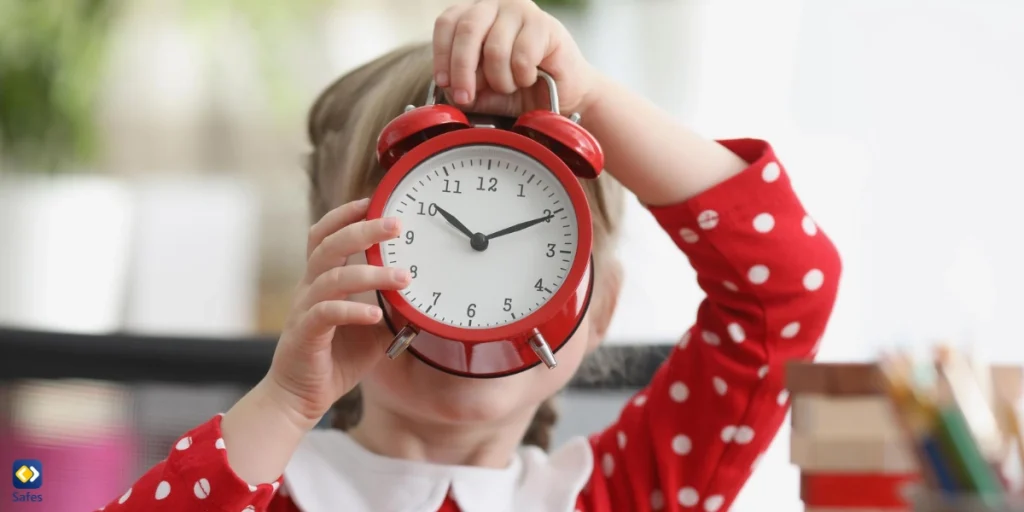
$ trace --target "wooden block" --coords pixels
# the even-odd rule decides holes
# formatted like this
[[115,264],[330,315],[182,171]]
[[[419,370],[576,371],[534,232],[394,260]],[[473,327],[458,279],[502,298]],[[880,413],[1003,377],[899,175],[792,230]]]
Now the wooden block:
[[793,432],[816,440],[833,439],[863,439],[877,441],[902,441],[902,433],[893,415],[890,405],[886,399],[880,396],[857,396],[839,397],[808,395],[799,395],[792,399],[792,420]]
[[880,378],[876,365],[868,363],[819,364],[802,362],[794,362],[787,365],[786,376],[786,386],[792,395],[799,394],[817,394],[839,396],[875,395],[881,393]]
[[[792,362],[786,366],[786,387],[792,395],[805,394],[815,394],[835,396],[856,396],[882,394],[881,376],[876,365],[872,363],[822,363]],[[1024,369],[1018,366],[992,366],[993,387],[997,394],[1014,402],[1019,401],[1024,395]]]
[[918,470],[916,462],[912,454],[900,440],[844,439],[826,439],[794,433],[791,438],[791,462],[805,472],[812,473],[873,473],[877,474],[898,473],[912,473]]
[[800,497],[807,507],[850,508],[907,508],[906,493],[908,486],[919,483],[919,477],[916,473],[900,474],[844,473],[809,473],[801,472]]

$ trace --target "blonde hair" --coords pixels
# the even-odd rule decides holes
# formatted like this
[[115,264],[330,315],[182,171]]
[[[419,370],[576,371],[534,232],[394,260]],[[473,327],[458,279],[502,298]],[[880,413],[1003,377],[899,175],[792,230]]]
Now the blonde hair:
[[[402,113],[406,105],[421,106],[425,100],[432,73],[431,48],[429,44],[417,44],[399,48],[347,73],[326,88],[311,107],[308,119],[308,137],[313,148],[308,161],[311,211],[314,222],[338,205],[372,194],[385,172],[376,160],[376,139],[387,123]],[[622,189],[606,172],[598,179],[581,182],[592,208],[594,235],[593,253],[597,270],[612,256],[622,210]],[[557,413],[552,400],[548,399],[539,407],[522,443],[548,448]],[[361,419],[362,403],[361,394],[357,387],[333,406],[333,427],[345,430],[355,425]]]

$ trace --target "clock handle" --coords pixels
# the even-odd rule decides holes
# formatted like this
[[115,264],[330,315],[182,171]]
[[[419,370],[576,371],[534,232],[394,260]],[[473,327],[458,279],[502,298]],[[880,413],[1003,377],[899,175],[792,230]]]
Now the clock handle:
[[529,339],[529,345],[534,352],[549,369],[553,369],[557,366],[557,362],[553,353],[550,347],[539,330],[534,329],[533,333]]
[[407,349],[418,334],[418,331],[410,325],[406,325],[397,333],[387,351],[387,356],[391,359],[395,359]]

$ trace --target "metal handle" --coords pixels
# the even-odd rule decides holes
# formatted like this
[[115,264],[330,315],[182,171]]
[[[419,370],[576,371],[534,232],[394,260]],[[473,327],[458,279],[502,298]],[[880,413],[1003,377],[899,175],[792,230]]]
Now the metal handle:
[[[550,110],[556,114],[560,114],[557,86],[555,81],[551,75],[542,70],[538,69],[538,75],[546,82],[549,93]],[[429,85],[425,105],[430,106],[438,103],[438,92],[435,80],[432,78]]]

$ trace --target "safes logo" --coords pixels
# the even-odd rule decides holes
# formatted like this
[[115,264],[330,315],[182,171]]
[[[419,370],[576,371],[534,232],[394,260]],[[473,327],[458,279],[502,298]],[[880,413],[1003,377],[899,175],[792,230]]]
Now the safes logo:
[[42,464],[39,460],[29,459],[14,460],[12,472],[12,483],[15,490],[12,494],[12,500],[17,503],[38,503],[43,501],[43,494],[36,492],[30,492],[41,488],[43,483],[43,468]]
[[38,489],[42,486],[43,480],[42,466],[41,461],[25,459],[23,460],[16,460],[13,465],[13,484],[14,488],[23,490]]

